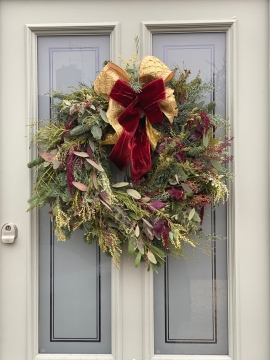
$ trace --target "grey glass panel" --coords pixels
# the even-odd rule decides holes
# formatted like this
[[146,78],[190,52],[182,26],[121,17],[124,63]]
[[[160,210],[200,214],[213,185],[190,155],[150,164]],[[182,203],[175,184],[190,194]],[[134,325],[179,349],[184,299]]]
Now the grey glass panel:
[[[189,260],[168,258],[166,265],[154,278],[154,308],[155,330],[155,354],[188,354],[192,355],[209,354],[228,354],[227,293],[227,245],[225,240],[212,242],[213,251],[210,257],[199,251],[193,252],[187,246],[186,251]],[[194,79],[199,70],[203,81],[213,81],[215,86],[213,93],[207,94],[204,99],[207,102],[215,100],[217,104],[215,112],[225,117],[226,90],[225,75],[225,51],[226,37],[225,33],[203,33],[201,34],[170,34],[153,36],[153,54],[164,61],[172,69],[179,66],[182,70],[186,69],[191,70],[190,80]],[[203,229],[204,233],[216,233],[222,236],[226,236],[226,206],[221,206],[215,210],[210,208],[204,222]]]
[[[111,353],[111,260],[100,252],[98,246],[84,243],[82,230],[77,230],[67,242],[58,242],[53,231],[53,226],[50,221],[49,206],[40,211],[39,256],[39,353],[105,353]],[[109,36],[78,36],[64,37],[39,37],[38,42],[39,111],[39,118],[42,119],[51,117],[50,105],[52,100],[46,93],[49,89],[71,92],[70,86],[79,87],[80,82],[91,86],[101,68],[104,61],[109,59]]]

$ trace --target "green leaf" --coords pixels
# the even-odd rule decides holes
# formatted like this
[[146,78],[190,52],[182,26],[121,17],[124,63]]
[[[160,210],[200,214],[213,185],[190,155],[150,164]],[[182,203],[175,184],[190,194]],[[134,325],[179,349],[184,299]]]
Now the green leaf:
[[191,211],[189,213],[188,220],[191,220],[193,217],[195,213],[195,208],[191,209]]
[[104,122],[108,123],[108,119],[106,113],[106,112],[101,109],[99,109],[99,111],[100,115]]
[[156,258],[155,257],[152,252],[149,252],[148,250],[147,255],[147,256],[150,262],[153,262],[151,263],[156,264],[157,262]]
[[93,140],[91,139],[89,139],[89,145],[93,153],[94,151],[95,153],[96,147],[96,146]]
[[136,256],[134,264],[136,268],[137,268],[141,261],[141,257],[142,255],[139,251],[137,255],[138,256]]
[[203,134],[203,144],[206,148],[207,147],[209,143],[209,139],[208,134],[204,135],[206,134]]
[[169,235],[170,240],[173,240],[174,239],[174,235],[172,231],[171,232],[170,230]]
[[218,160],[215,160],[211,159],[210,161],[213,167],[217,170],[222,172],[223,170],[224,172],[224,169],[221,164]]
[[191,189],[187,184],[183,183],[181,183],[181,185],[185,191],[186,192],[189,194],[192,194],[192,190]]
[[197,104],[196,103],[196,108],[201,109],[203,106],[205,102],[203,101],[201,102]]
[[138,239],[137,246],[139,250],[142,255],[144,254],[144,244],[142,240],[140,239]]
[[201,219],[197,212],[196,211],[193,217],[193,220],[199,223],[201,222]]
[[133,240],[130,240],[128,244],[128,253],[130,256],[134,254],[136,246],[135,245]]
[[102,131],[100,127],[96,124],[94,124],[91,128],[91,132],[94,138],[98,140],[100,140],[102,136]]

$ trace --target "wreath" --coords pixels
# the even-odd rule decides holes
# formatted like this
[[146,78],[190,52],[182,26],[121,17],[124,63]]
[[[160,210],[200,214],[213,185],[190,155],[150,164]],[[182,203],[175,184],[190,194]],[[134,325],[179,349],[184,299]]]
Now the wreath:
[[36,166],[36,179],[32,196],[29,200],[29,210],[50,203],[56,237],[61,241],[69,239],[73,231],[80,228],[84,230],[85,243],[98,243],[102,251],[112,257],[114,263],[119,267],[123,244],[128,244],[128,254],[135,257],[135,268],[143,261],[148,270],[163,264],[167,255],[184,256],[184,248],[187,243],[194,248],[201,247],[200,239],[210,239],[213,235],[204,234],[201,227],[205,208],[225,202],[229,194],[226,182],[232,179],[232,175],[226,164],[232,160],[228,151],[232,138],[218,134],[218,130],[227,126],[227,121],[214,113],[215,103],[206,104],[201,100],[206,92],[213,91],[212,84],[202,82],[199,73],[193,81],[187,81],[191,71],[182,71],[177,67],[172,71],[161,61],[153,56],[146,56],[139,63],[134,55],[122,68],[111,62],[106,63],[91,88],[83,84],[68,94],[53,92],[53,97],[57,100],[53,106],[54,117],[38,129],[34,138],[39,156],[28,164],[29,169]]

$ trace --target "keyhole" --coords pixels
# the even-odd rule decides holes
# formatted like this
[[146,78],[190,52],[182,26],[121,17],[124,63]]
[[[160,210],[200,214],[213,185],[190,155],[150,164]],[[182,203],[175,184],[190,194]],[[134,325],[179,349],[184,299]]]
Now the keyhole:
[[5,228],[5,230],[10,231],[11,230],[11,226],[9,225],[8,224]]

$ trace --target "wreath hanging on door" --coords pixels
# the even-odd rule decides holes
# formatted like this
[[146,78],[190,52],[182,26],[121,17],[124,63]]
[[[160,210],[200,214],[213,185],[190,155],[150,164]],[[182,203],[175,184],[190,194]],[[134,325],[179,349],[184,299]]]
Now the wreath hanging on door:
[[[53,97],[59,100],[54,106],[54,117],[50,122],[39,128],[34,139],[40,156],[28,164],[29,169],[36,166],[36,179],[33,193],[29,201],[29,210],[50,203],[56,237],[62,241],[69,239],[72,232],[79,228],[84,229],[84,240],[88,243],[98,243],[102,251],[112,257],[114,263],[119,267],[123,244],[128,244],[128,253],[135,257],[135,267],[142,261],[149,270],[163,264],[167,254],[183,257],[185,244],[200,248],[204,247],[198,239],[210,239],[212,235],[205,235],[201,229],[205,208],[227,201],[229,192],[225,182],[232,179],[232,175],[225,165],[233,159],[228,152],[232,138],[217,135],[217,130],[226,127],[227,122],[218,115],[213,115],[214,101],[207,104],[200,100],[205,92],[213,90],[212,85],[203,83],[199,75],[188,83],[189,71],[177,68],[172,71],[161,61],[153,56],[147,56],[137,63],[136,54],[122,68],[109,61],[95,80],[93,88],[83,86],[67,94],[54,92]],[[116,167],[122,171],[116,174],[123,178],[117,181],[114,176]]]

